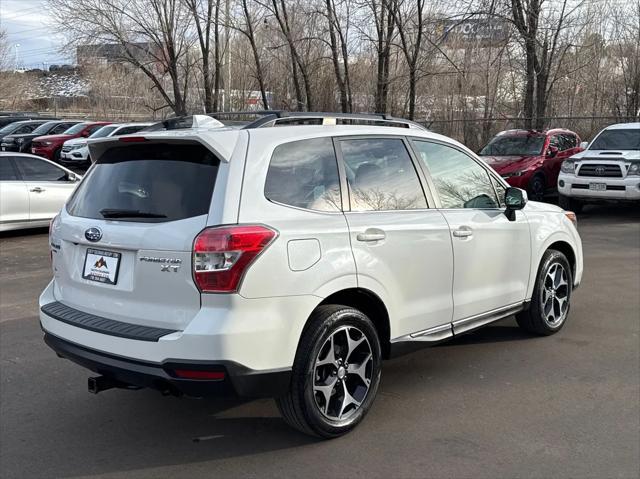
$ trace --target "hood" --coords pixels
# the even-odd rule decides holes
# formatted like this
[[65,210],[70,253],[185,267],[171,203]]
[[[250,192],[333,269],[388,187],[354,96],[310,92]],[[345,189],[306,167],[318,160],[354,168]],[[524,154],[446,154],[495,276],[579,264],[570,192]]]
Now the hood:
[[528,200],[525,206],[524,211],[539,212],[560,212],[565,211],[558,206],[549,203],[533,201],[532,200]]
[[25,134],[14,134],[8,135],[3,138],[4,141],[10,142],[14,141],[17,139],[32,139],[37,137],[39,135],[35,135],[31,133],[27,133]]
[[588,160],[599,161],[605,160],[612,161],[621,161],[640,160],[640,150],[584,150],[570,157],[573,160],[581,160],[590,161]]
[[480,158],[499,173],[504,171],[517,170],[542,160],[542,156],[529,156],[521,155],[515,156],[481,156]]
[[73,138],[77,138],[77,136],[71,135],[60,134],[56,135],[46,135],[37,137],[32,140],[42,142],[47,141],[60,142]]
[[84,144],[86,144],[87,140],[86,138],[79,137],[75,137],[71,139],[64,142],[65,147],[66,146],[74,146]]

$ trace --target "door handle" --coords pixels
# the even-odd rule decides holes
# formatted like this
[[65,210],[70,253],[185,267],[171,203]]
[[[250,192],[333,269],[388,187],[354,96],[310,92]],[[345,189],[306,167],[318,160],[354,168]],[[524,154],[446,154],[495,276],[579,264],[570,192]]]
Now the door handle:
[[45,189],[39,187],[35,187],[30,190],[31,192],[40,193],[45,191]]
[[383,230],[372,228],[368,228],[364,233],[358,233],[356,237],[358,241],[367,242],[374,242],[383,240],[387,237]]
[[453,233],[452,233],[454,237],[463,238],[471,237],[473,234],[473,232],[471,228],[464,226],[463,226],[458,229],[453,231]]

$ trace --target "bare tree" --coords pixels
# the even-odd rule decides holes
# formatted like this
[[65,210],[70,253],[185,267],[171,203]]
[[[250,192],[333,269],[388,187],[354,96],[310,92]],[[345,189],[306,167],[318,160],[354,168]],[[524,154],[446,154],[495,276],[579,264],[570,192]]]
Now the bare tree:
[[[185,74],[187,65],[185,61],[190,43],[188,32],[190,26],[188,12],[182,0],[49,0],[50,11],[60,26],[60,31],[69,36],[69,46],[87,44],[96,45],[101,43],[118,45],[122,59],[140,69],[151,81],[168,106],[178,115],[186,114],[187,89],[188,81]],[[164,81],[168,77],[169,85]]]
[[347,43],[348,31],[348,27],[350,19],[350,9],[349,2],[341,0],[340,4],[344,6],[346,26],[343,26],[339,17],[339,11],[335,0],[325,0],[324,3],[328,27],[331,55],[336,82],[339,91],[341,112],[351,112],[353,108],[349,71],[348,48]]
[[254,9],[249,6],[249,0],[240,0],[241,8],[241,20],[234,24],[234,28],[246,38],[250,45],[255,67],[255,75],[259,88],[264,110],[269,109],[269,105],[265,83],[265,77],[262,58],[260,50],[257,45],[258,40],[256,37],[256,29],[260,24],[260,20],[263,20],[263,15],[256,14]]

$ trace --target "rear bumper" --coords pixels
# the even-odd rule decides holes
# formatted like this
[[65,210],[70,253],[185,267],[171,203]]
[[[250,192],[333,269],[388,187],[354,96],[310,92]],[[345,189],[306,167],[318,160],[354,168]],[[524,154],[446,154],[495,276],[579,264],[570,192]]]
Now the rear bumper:
[[[154,363],[110,355],[100,351],[90,349],[67,341],[45,332],[44,342],[61,357],[65,358],[116,382],[138,387],[155,389],[165,393],[195,397],[240,397],[244,398],[279,397],[287,392],[290,380],[291,370],[265,371],[254,371],[232,361],[215,361],[211,362],[193,361],[167,360],[161,363]],[[176,376],[175,370],[205,371],[209,372],[214,371],[223,373],[225,378],[216,380],[183,379]]]
[[[558,192],[564,196],[587,200],[621,200],[636,201],[640,200],[640,177],[634,176],[623,178],[593,177],[578,177],[574,175],[561,174],[558,179]],[[606,190],[598,191],[588,189],[590,183],[602,183],[606,184]]]

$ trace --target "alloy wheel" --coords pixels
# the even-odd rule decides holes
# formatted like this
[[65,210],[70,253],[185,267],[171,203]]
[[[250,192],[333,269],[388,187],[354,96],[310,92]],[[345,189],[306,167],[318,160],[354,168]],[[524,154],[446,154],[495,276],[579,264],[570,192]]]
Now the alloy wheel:
[[545,322],[550,326],[555,328],[564,321],[568,309],[569,301],[569,285],[567,279],[568,275],[563,265],[559,263],[553,263],[548,270],[544,280],[544,284],[542,290],[542,311]]
[[343,326],[335,331],[326,339],[315,360],[313,379],[313,393],[316,405],[321,413],[326,417],[332,420],[345,420],[352,416],[360,407],[366,398],[370,388],[373,374],[373,356],[371,346],[365,334],[355,326]]

